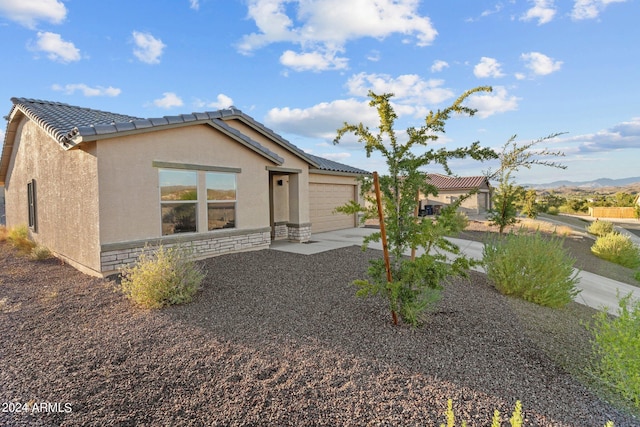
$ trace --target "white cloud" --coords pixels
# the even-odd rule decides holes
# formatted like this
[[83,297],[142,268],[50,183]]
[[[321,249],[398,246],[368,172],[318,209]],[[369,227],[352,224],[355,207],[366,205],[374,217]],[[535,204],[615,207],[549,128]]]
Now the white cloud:
[[184,105],[182,99],[172,92],[164,92],[162,98],[153,101],[153,105],[160,108],[168,109],[176,107],[180,107]]
[[234,105],[233,99],[228,96],[221,93],[217,95],[217,96],[215,101],[205,101],[197,100],[195,103],[196,108],[213,108],[217,110],[226,109]]
[[432,73],[433,72],[439,72],[449,67],[449,65],[446,61],[440,60],[435,60],[430,69]]
[[532,52],[528,53],[521,54],[521,59],[526,62],[525,66],[531,70],[535,75],[547,75],[559,70],[563,62],[561,61],[555,61],[551,58],[541,53],[537,52]]
[[381,54],[380,51],[376,50],[372,50],[367,56],[367,60],[374,62],[378,62],[381,58]]
[[308,108],[274,108],[269,111],[265,119],[265,124],[283,133],[288,133],[315,138],[321,138],[331,140],[336,137],[336,130],[343,126],[344,122],[355,123],[361,122],[370,126],[375,126],[378,122],[378,117],[376,111],[368,105],[368,100],[346,99],[320,103]]
[[199,10],[199,0],[189,0],[190,2],[190,8],[195,10]]
[[140,61],[150,64],[156,64],[160,62],[160,58],[166,45],[159,39],[157,39],[149,33],[142,33],[134,30],[132,34],[136,46],[133,53]]
[[554,7],[554,0],[529,0],[535,5],[528,10],[520,19],[524,21],[528,21],[536,19],[538,20],[538,25],[542,25],[552,21],[556,13],[556,9]]
[[423,80],[420,76],[413,74],[401,75],[395,78],[385,74],[375,74],[359,73],[349,78],[347,85],[350,94],[363,97],[366,97],[370,89],[376,94],[391,93],[395,94],[392,100],[395,104],[415,104],[420,106],[424,106],[428,104],[437,104],[455,96],[452,90],[442,87],[444,80],[436,79]]
[[503,5],[500,3],[493,8],[495,9],[488,9],[483,11],[478,18],[469,18],[465,19],[465,22],[474,22],[478,21],[482,18],[498,13],[503,9]]
[[66,8],[62,2],[57,0],[0,0],[0,14],[5,16],[10,19],[19,23],[27,28],[34,29],[38,21],[46,21],[55,24],[60,24],[65,20],[67,12]]
[[[352,76],[346,84],[349,94],[355,98],[320,103],[307,108],[274,108],[269,111],[265,119],[265,124],[281,132],[312,138],[319,138],[331,141],[336,135],[336,130],[343,126],[344,122],[353,123],[362,123],[373,128],[379,126],[379,118],[376,110],[370,107],[367,95],[370,89],[377,94],[390,93],[396,94],[391,100],[397,116],[425,117],[429,110],[429,105],[438,104],[455,96],[450,89],[442,87],[444,82],[436,79],[424,80],[417,75],[410,74],[394,77],[384,74],[374,74],[360,73]],[[346,136],[342,146],[348,146],[356,140],[350,136]]]
[[575,0],[573,9],[571,15],[571,17],[575,20],[593,19],[598,17],[600,13],[604,11],[607,6],[612,3],[619,3],[627,1],[625,0]]
[[628,121],[620,123],[608,129],[602,130],[595,133],[566,138],[561,138],[561,141],[567,143],[578,143],[577,152],[582,153],[607,152],[626,149],[640,149],[640,117],[636,117]]
[[52,85],[52,89],[56,91],[61,91],[69,95],[74,93],[77,91],[81,91],[85,97],[101,96],[106,96],[113,97],[117,96],[121,93],[121,89],[110,86],[106,88],[101,86],[91,87],[87,85],[82,83],[76,84],[68,84],[63,86],[56,84]]
[[[429,18],[418,14],[419,1],[413,0],[347,0],[249,0],[248,15],[255,23],[258,28],[257,32],[245,35],[238,44],[239,51],[245,55],[272,43],[287,42],[301,47],[299,54],[288,49],[281,61],[285,64],[291,63],[299,70],[344,68],[347,58],[337,58],[343,61],[338,63],[326,60],[335,57],[336,52],[343,52],[345,44],[351,40],[367,37],[382,39],[393,34],[402,34],[413,39],[418,46],[430,45],[437,33]],[[312,64],[318,64],[320,68],[312,68]]]
[[478,110],[476,115],[481,118],[486,118],[494,114],[517,110],[519,98],[509,95],[505,87],[499,86],[495,86],[492,93],[478,94],[471,95],[467,100],[466,105],[471,108]]
[[80,52],[72,42],[64,41],[59,34],[48,32],[37,32],[37,40],[32,49],[48,53],[47,57],[52,60],[58,62],[67,63],[80,60],[81,58]]
[[491,77],[496,78],[503,77],[504,75],[501,70],[501,65],[496,59],[487,57],[482,57],[480,61],[474,68],[474,75],[479,78],[486,78]]
[[347,68],[348,59],[343,57],[336,57],[336,52],[317,52],[297,53],[287,49],[280,57],[280,63],[297,71],[319,71],[343,69]]

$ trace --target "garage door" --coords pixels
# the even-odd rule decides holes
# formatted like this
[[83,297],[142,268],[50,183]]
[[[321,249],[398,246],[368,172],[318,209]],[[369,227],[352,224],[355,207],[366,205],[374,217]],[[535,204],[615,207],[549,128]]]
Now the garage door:
[[310,218],[312,225],[312,233],[350,228],[355,227],[355,216],[333,213],[334,209],[345,204],[354,198],[355,190],[355,185],[310,183]]

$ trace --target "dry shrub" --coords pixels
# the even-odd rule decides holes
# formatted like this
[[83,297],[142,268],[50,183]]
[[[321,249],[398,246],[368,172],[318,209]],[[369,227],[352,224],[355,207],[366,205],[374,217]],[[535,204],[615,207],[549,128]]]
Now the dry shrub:
[[30,238],[28,229],[26,225],[21,225],[12,228],[8,230],[7,237],[7,241],[22,253],[26,255],[30,254],[32,250],[37,246]]
[[159,308],[170,305],[190,302],[198,290],[205,275],[190,257],[190,253],[180,247],[173,247],[167,248],[161,245],[149,256],[146,249],[134,265],[122,269],[122,276],[121,289],[125,296],[136,304],[145,308]]

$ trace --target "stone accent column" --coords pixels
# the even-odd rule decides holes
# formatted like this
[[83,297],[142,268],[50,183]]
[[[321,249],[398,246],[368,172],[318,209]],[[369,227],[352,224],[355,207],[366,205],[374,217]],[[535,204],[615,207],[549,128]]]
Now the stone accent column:
[[300,243],[308,242],[311,237],[311,223],[298,224],[294,223],[287,223],[288,240]]

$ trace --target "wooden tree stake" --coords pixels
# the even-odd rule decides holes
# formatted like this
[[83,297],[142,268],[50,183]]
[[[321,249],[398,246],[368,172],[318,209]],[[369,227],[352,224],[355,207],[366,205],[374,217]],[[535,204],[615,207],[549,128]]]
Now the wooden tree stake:
[[[380,227],[381,237],[383,249],[383,253],[385,264],[388,284],[392,282],[392,276],[388,249],[387,240],[382,203],[378,173],[373,171],[373,178],[377,204]],[[392,309],[393,325],[398,325],[398,320],[396,311]]]

